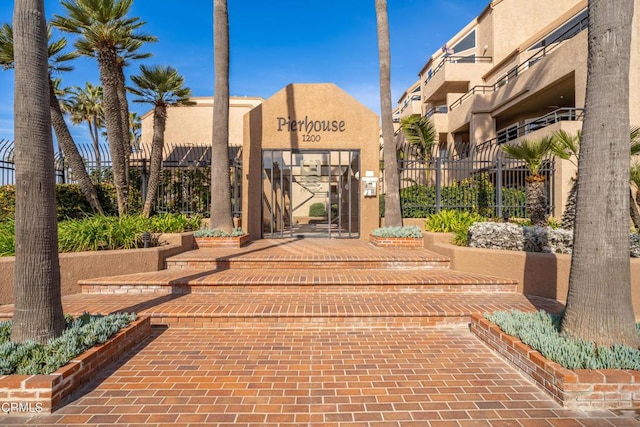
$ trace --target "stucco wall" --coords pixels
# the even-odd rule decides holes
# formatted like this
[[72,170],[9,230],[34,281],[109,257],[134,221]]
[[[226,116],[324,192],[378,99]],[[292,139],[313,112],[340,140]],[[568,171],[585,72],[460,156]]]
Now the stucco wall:
[[[380,128],[378,116],[334,84],[291,84],[278,92],[245,116],[244,131],[245,137],[243,155],[243,204],[242,211],[243,225],[254,240],[262,235],[262,149],[305,150],[360,150],[360,177],[364,177],[368,171],[379,178],[379,136]],[[370,231],[378,226],[378,194],[374,197],[360,197],[360,238],[367,238]],[[288,121],[298,121],[306,123],[320,121],[331,123],[331,129],[312,130],[311,134],[319,137],[319,140],[308,140],[309,131],[302,125],[303,129],[292,129],[283,122]],[[364,181],[360,179],[360,196],[364,193]]]
[[[153,271],[158,271],[164,268],[164,262],[166,258],[192,248],[193,242],[193,233],[187,233],[169,235],[162,235],[159,241],[165,241],[166,245],[145,249],[66,253],[59,254],[62,296],[79,293],[80,289],[78,285],[79,280],[94,278]],[[14,257],[1,257],[0,262],[0,305],[13,303],[13,289]]]
[[[442,233],[425,233],[425,248],[449,257],[451,269],[467,272],[491,275],[504,278],[514,279],[518,281],[518,291],[525,294],[557,299],[558,301],[565,302],[567,296],[571,255],[510,251],[473,248],[456,246],[449,243],[454,234]],[[640,319],[640,259],[631,258],[631,269],[632,297],[637,320]]]

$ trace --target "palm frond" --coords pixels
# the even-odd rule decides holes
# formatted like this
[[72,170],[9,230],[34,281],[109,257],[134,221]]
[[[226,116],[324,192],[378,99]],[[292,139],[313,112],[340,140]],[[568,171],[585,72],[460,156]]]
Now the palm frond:
[[519,143],[501,146],[501,150],[509,157],[515,159],[523,161],[533,176],[539,176],[539,170],[548,154],[551,152],[553,144],[553,138],[549,136],[536,140],[523,140]]

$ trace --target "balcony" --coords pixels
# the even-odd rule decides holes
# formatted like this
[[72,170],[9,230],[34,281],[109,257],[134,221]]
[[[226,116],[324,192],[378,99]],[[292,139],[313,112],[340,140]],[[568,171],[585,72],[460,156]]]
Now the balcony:
[[573,38],[588,28],[588,16],[585,16],[566,30],[556,38],[543,46],[534,54],[522,62],[517,66],[509,70],[492,85],[482,85],[474,86],[459,98],[449,105],[449,109],[453,110],[477,93],[488,93],[497,91],[508,83],[516,80],[521,75],[545,58],[550,53],[560,46],[564,44],[564,42]]
[[514,141],[526,135],[533,137],[546,136],[550,132],[543,132],[545,135],[530,135],[555,123],[568,122],[582,122],[583,118],[583,109],[579,108],[559,108],[543,116],[533,119],[522,125],[510,127],[497,132],[497,137],[493,138],[475,146],[475,152],[478,154],[489,152],[494,152],[497,147],[508,142]]
[[398,121],[404,117],[414,115],[422,115],[421,104],[421,97],[419,94],[415,94],[410,97],[405,99],[399,111]]
[[492,57],[478,56],[447,56],[437,66],[429,71],[424,82],[423,95],[424,95],[423,102],[432,102],[445,99],[447,93],[463,93],[467,91],[470,83],[477,80],[492,67]]

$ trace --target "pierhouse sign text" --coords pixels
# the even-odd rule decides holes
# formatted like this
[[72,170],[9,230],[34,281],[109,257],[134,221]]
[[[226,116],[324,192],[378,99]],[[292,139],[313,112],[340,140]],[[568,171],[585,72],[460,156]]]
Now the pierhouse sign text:
[[302,133],[302,140],[306,142],[319,142],[321,138],[320,132],[340,133],[345,132],[345,121],[341,120],[315,120],[305,115],[304,120],[299,120],[291,119],[291,117],[277,117],[277,131],[294,132]]

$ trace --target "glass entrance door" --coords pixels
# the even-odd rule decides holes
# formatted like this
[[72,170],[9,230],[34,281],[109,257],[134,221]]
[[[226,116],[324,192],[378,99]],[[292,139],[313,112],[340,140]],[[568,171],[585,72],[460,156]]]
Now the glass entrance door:
[[359,150],[263,150],[263,177],[262,181],[263,199],[263,237],[268,238],[301,237],[354,238],[359,237],[359,190]]

